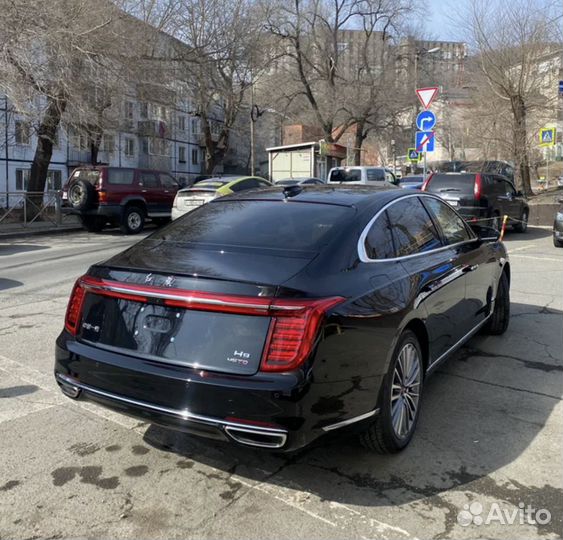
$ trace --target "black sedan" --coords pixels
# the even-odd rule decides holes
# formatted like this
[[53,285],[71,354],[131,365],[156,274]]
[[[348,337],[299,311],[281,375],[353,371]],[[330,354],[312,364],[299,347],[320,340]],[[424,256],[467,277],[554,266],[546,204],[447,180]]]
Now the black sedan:
[[366,187],[293,186],[245,192],[211,201],[104,263],[93,266],[76,283],[68,305],[65,326],[56,343],[55,377],[63,392],[70,397],[89,399],[111,408],[190,433],[251,446],[289,451],[300,448],[322,435],[352,425],[366,447],[382,452],[397,452],[407,445],[415,430],[426,376],[481,328],[493,334],[502,334],[508,326],[510,269],[506,251],[494,230],[470,228],[450,206],[435,195],[398,189]]
[[563,247],[563,199],[559,199],[559,203],[561,206],[558,211],[555,217],[553,228],[553,242],[555,247]]

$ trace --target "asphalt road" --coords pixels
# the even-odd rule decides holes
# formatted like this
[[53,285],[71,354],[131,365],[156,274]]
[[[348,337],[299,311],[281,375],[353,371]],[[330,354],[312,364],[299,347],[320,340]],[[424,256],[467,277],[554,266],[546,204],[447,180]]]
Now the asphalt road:
[[[60,394],[52,377],[54,341],[63,324],[65,306],[73,281],[91,265],[138,240],[114,234],[92,235],[81,233],[0,243],[0,538],[92,537],[115,538],[415,538],[561,538],[563,502],[561,466],[562,445],[563,333],[563,249],[554,249],[548,230],[532,228],[526,235],[508,234],[507,241],[512,263],[512,317],[509,331],[502,337],[477,336],[447,362],[428,382],[418,429],[410,448],[397,456],[383,457],[369,453],[348,436],[329,440],[291,456],[281,456],[210,442],[151,426],[86,403],[72,401]],[[519,505],[548,510],[552,518],[548,524],[528,524]],[[461,526],[457,515],[469,509],[481,512],[471,525]],[[537,516],[543,522],[546,512]]]

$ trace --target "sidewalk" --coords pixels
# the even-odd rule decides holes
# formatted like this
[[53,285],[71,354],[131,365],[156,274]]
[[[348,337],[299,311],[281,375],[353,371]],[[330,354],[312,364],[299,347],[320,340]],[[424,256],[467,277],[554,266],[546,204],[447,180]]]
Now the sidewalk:
[[61,225],[56,225],[50,221],[37,221],[24,225],[20,223],[0,223],[0,240],[21,238],[38,235],[55,234],[60,234],[82,230],[82,226],[75,216],[65,216],[64,221]]

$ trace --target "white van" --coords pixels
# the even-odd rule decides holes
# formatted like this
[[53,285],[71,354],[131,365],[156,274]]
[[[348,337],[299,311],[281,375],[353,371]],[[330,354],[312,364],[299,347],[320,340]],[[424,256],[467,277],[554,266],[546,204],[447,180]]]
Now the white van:
[[398,183],[394,174],[389,170],[383,167],[354,166],[348,167],[335,167],[330,170],[327,179],[327,184],[355,184],[368,185],[387,182],[395,185]]

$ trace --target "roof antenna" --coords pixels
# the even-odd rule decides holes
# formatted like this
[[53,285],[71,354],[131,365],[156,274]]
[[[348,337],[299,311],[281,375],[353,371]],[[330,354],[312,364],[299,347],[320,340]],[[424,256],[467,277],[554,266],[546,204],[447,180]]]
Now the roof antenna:
[[294,185],[286,186],[283,189],[283,194],[286,199],[292,197],[299,195],[303,190],[302,186],[298,185]]

